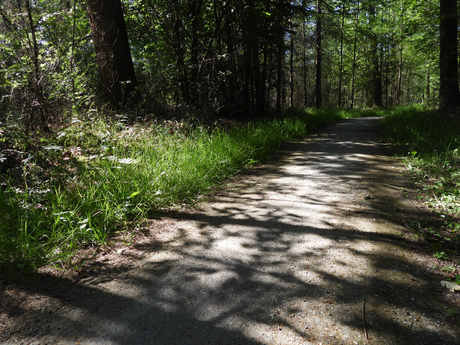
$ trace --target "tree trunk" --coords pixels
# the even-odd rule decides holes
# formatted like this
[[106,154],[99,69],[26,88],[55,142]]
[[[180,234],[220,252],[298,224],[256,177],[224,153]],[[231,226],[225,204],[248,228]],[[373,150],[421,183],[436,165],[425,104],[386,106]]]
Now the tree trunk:
[[340,109],[342,105],[342,91],[343,71],[343,53],[344,33],[345,9],[345,5],[346,4],[342,3],[342,17],[341,24],[340,45],[340,52],[339,71],[339,75],[338,96],[338,108]]
[[191,89],[190,87],[191,104],[197,108],[199,102],[198,83],[198,69],[199,71],[198,54],[199,43],[198,34],[198,28],[200,24],[200,15],[202,4],[202,0],[194,1],[190,2],[191,32],[190,62],[191,66]]
[[439,102],[441,108],[452,108],[460,105],[460,101],[458,71],[457,35],[457,0],[440,0],[440,93]]
[[[373,107],[383,107],[382,94],[382,82],[381,71],[379,62],[378,45],[378,41],[375,33],[371,31],[370,35],[371,45],[371,57],[372,69],[371,73],[372,77],[373,103]],[[375,9],[373,5],[369,5],[369,13],[371,26],[371,30],[375,24]]]
[[[402,15],[400,19],[399,17],[400,24],[399,29],[399,41],[400,39],[398,50],[399,55],[398,58],[398,68],[396,86],[396,97],[395,104],[400,106],[401,102],[402,90],[402,81],[403,59],[403,27],[402,20],[403,22],[403,18]],[[401,3],[401,7],[400,10],[402,14],[403,12],[403,3]]]
[[[278,113],[282,110],[283,88],[283,61],[285,52],[284,39],[284,32],[279,34],[278,33],[277,52],[277,83],[276,87],[277,91],[276,102],[276,110]],[[281,18],[278,23],[280,29],[281,31]]]
[[292,16],[289,20],[290,26],[290,107],[294,107],[294,39],[293,22],[292,24],[293,19]]
[[355,87],[356,62],[357,48],[358,23],[359,17],[360,6],[360,2],[358,0],[357,5],[357,9],[355,21],[355,27],[353,49],[353,57],[352,68],[351,89],[351,109],[355,108],[354,107]]
[[430,80],[429,63],[427,58],[426,67],[426,77],[425,94],[425,102],[428,106],[430,103]]
[[104,102],[107,102],[116,108],[124,105],[130,92],[137,86],[136,78],[133,64],[120,0],[86,0],[86,6],[90,24],[95,48],[101,87],[101,96]]
[[[31,33],[32,41],[32,45],[33,59],[32,57],[33,65],[33,76],[32,87],[32,91],[35,97],[35,101],[32,107],[32,113],[33,115],[35,108],[38,112],[39,119],[42,128],[45,132],[49,132],[48,121],[46,114],[46,106],[44,103],[43,90],[41,84],[40,68],[39,55],[39,50],[36,38],[36,33],[35,26],[32,15],[32,10],[30,4],[30,0],[26,0],[25,4],[27,11],[28,19]],[[34,121],[33,116],[29,119],[33,122]]]
[[321,92],[322,84],[321,66],[322,62],[322,36],[321,27],[322,23],[321,16],[321,1],[317,0],[316,5],[317,14],[316,25],[316,56],[315,65],[316,69],[315,86],[315,102],[316,108],[320,109],[322,101],[322,90]]
[[399,50],[398,69],[397,81],[396,90],[396,105],[400,105],[401,104],[402,86],[402,78],[403,60],[403,56],[402,51],[403,53],[403,48],[402,43],[400,43]]
[[308,106],[308,91],[307,84],[308,80],[307,75],[307,67],[308,69],[307,60],[307,50],[306,29],[306,19],[304,19],[302,24],[302,28],[303,52],[303,79],[304,99],[304,106]]

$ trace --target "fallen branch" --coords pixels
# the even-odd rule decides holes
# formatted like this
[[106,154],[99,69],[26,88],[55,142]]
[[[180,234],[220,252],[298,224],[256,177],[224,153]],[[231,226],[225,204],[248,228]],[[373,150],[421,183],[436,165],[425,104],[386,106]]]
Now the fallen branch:
[[369,339],[368,337],[368,334],[365,319],[365,306],[366,300],[364,300],[362,306],[362,317],[364,332],[364,334],[366,341],[367,344]]

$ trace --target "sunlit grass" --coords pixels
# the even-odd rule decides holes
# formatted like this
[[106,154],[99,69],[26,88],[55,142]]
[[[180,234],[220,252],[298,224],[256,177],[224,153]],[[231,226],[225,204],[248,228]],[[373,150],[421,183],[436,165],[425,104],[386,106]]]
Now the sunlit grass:
[[331,123],[341,118],[359,116],[359,112],[296,110],[288,111],[285,116],[265,121],[235,124],[230,128],[203,126],[196,123],[170,122],[154,125],[148,124],[127,126],[121,121],[114,122],[86,120],[76,121],[47,141],[47,147],[36,157],[43,163],[41,167],[30,160],[22,169],[22,184],[12,180],[5,190],[0,190],[0,269],[7,271],[33,269],[49,263],[67,266],[73,254],[81,247],[99,245],[107,242],[116,231],[133,226],[133,221],[140,220],[160,209],[181,208],[194,203],[225,179],[250,166],[263,160],[283,142],[298,138],[320,127]]
[[[434,257],[448,259],[452,255],[458,254],[460,246],[460,119],[447,115],[425,110],[420,106],[395,108],[382,121],[387,140],[399,145],[407,166],[411,170],[414,181],[415,190],[418,194],[418,198],[432,208],[434,214],[442,225],[437,229],[431,226],[427,227],[424,236],[431,237],[431,247],[434,252]],[[416,222],[418,225],[417,232],[421,226]],[[438,233],[443,232],[443,237]]]
[[[382,120],[386,139],[402,147],[408,166],[421,175],[425,176],[429,180],[436,195],[443,197],[453,193],[458,196],[460,192],[460,119],[443,116],[431,111],[426,111],[417,106],[397,108]],[[459,209],[455,208],[457,214]]]

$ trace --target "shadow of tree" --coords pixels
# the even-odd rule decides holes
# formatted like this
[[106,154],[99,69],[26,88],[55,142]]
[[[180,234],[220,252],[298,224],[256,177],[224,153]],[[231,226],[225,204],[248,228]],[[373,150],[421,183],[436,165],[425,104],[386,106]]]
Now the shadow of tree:
[[[450,301],[433,280],[433,276],[415,257],[421,257],[419,245],[402,238],[397,212],[412,212],[407,206],[400,204],[395,194],[403,180],[397,178],[383,144],[377,142],[376,119],[360,119],[343,122],[303,142],[288,145],[281,159],[263,170],[263,175],[249,177],[233,186],[197,214],[180,212],[169,215],[177,221],[178,234],[174,240],[155,247],[141,268],[122,273],[114,280],[93,285],[76,283],[64,278],[42,275],[38,285],[27,284],[22,288],[30,293],[48,296],[59,302],[57,307],[27,328],[16,331],[15,338],[29,341],[68,343],[72,342],[110,344],[289,344],[301,343],[456,344],[460,342],[458,320],[447,315],[444,308]],[[9,313],[21,313],[19,305]],[[364,325],[370,337],[365,340]]]

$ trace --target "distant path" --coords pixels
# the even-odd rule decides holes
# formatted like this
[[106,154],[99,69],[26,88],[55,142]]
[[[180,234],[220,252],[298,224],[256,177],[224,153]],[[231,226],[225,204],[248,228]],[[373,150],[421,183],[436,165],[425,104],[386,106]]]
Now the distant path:
[[365,329],[369,337],[368,344],[460,344],[460,331],[458,320],[449,317],[450,293],[442,290],[436,277],[427,270],[433,259],[428,255],[421,254],[415,245],[402,238],[406,230],[401,225],[400,213],[413,211],[402,199],[399,190],[404,182],[399,176],[402,168],[390,157],[389,149],[379,141],[378,120],[373,117],[343,121],[299,142],[284,145],[281,158],[258,169],[251,175],[238,178],[200,212],[195,214],[178,214],[174,219],[157,221],[168,231],[167,239],[148,254],[141,266],[111,281],[94,284],[74,284],[65,292],[49,292],[52,298],[60,301],[62,307],[44,316],[34,329],[20,331],[7,344],[119,344],[127,345],[150,344],[366,344]]

